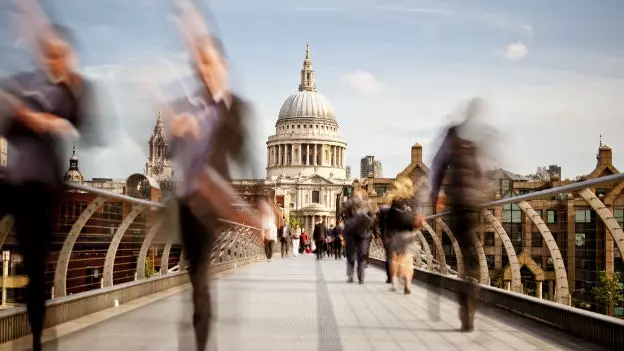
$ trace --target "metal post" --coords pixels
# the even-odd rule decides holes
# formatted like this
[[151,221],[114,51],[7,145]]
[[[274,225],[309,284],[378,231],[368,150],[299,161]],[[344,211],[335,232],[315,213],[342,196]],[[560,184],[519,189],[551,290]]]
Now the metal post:
[[7,291],[6,286],[7,288],[7,280],[9,271],[10,251],[3,251],[2,255],[3,265],[2,291],[2,307],[6,306]]

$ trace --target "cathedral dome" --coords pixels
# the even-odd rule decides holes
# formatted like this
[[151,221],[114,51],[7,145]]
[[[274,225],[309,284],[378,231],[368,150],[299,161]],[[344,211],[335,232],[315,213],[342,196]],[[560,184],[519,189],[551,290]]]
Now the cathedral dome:
[[335,113],[333,108],[327,98],[323,95],[315,91],[311,91],[304,90],[295,93],[288,97],[280,109],[278,120],[281,120],[291,118],[308,118],[335,119]]
[[314,118],[330,120],[335,120],[335,112],[328,99],[322,94],[317,92],[315,84],[315,73],[312,69],[312,64],[310,54],[310,48],[308,44],[306,47],[306,53],[300,76],[300,83],[297,92],[289,96],[282,105],[278,117],[278,121],[294,118]]

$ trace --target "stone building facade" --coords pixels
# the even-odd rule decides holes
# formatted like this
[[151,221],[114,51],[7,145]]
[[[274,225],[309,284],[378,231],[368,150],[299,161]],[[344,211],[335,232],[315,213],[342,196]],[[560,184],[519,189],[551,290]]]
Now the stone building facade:
[[[563,193],[551,197],[527,201],[530,206],[542,220],[556,242],[565,268],[570,297],[568,304],[604,313],[606,307],[596,301],[592,289],[597,286],[600,272],[624,272],[624,262],[619,250],[599,213],[578,193],[573,194]],[[534,220],[516,203],[488,209],[505,231],[511,242],[513,252],[520,266],[521,288],[524,293],[548,299],[555,300],[557,274],[556,267],[549,248]],[[490,201],[527,194],[584,180],[588,180],[619,173],[613,162],[612,148],[600,143],[596,158],[596,166],[589,173],[573,180],[551,177],[545,180],[524,177],[502,169],[488,171],[486,191]],[[490,222],[480,215],[476,233],[483,247],[488,267],[490,284],[510,288],[511,274],[510,258],[503,242]],[[612,216],[622,229],[624,222],[624,183],[602,185],[590,190],[609,210],[608,216]],[[422,147],[416,143],[411,150],[411,162],[399,175],[409,176],[416,182],[429,176],[429,170],[422,160]],[[354,182],[354,187],[364,188],[378,204],[394,179],[369,177]],[[446,263],[453,267],[458,265],[451,238],[445,231],[444,227],[431,221],[431,226],[441,241]],[[420,209],[424,215],[432,214],[432,205],[425,202]],[[437,245],[432,238],[424,233],[434,255]],[[452,214],[441,218],[448,226],[453,222]],[[616,309],[616,314],[623,314],[621,309]]]
[[308,44],[300,75],[298,90],[286,99],[279,112],[274,134],[267,138],[267,179],[240,179],[231,181],[240,194],[246,188],[252,187],[261,193],[271,194],[283,209],[285,217],[301,224],[306,231],[311,232],[316,218],[319,217],[328,224],[335,224],[336,195],[340,193],[347,182],[346,177],[345,159],[347,144],[340,136],[338,123],[335,112],[328,99],[316,90],[315,73],[312,69],[311,52]]

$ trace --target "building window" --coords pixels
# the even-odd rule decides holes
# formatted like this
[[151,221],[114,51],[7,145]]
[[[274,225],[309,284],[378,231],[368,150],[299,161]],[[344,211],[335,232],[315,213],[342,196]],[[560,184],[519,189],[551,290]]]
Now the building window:
[[591,221],[591,210],[587,209],[577,209],[575,212],[575,222],[578,223],[590,223]]
[[495,265],[495,259],[494,255],[486,255],[486,259],[487,265],[489,269],[494,269]]
[[319,203],[320,201],[320,191],[316,190],[313,190],[312,193],[312,203]]
[[521,223],[522,221],[522,211],[518,205],[514,204],[506,204],[508,205],[504,205],[503,210],[502,222],[505,223]]
[[535,210],[535,211],[540,218],[543,216],[543,211],[541,210]]
[[387,186],[377,186],[375,187],[375,191],[379,197],[386,193],[387,189]]
[[537,264],[541,269],[543,264],[542,257],[542,256],[532,256],[532,260],[535,261],[536,265]]
[[556,212],[555,210],[548,210],[547,213],[547,223],[550,224],[555,224],[557,219]]
[[484,232],[484,246],[494,246],[494,232]]
[[541,233],[537,232],[539,233],[532,233],[532,247],[538,248],[543,246],[543,239]]
[[548,271],[552,271],[554,270],[554,266],[552,257],[549,256],[547,259],[547,269]]
[[614,209],[614,216],[617,222],[622,226],[624,222],[624,209]]
[[599,195],[607,196],[608,194],[608,190],[605,188],[596,188],[595,193],[596,196],[601,196]]
[[577,247],[584,247],[586,243],[585,238],[585,233],[576,233],[575,236],[575,243]]

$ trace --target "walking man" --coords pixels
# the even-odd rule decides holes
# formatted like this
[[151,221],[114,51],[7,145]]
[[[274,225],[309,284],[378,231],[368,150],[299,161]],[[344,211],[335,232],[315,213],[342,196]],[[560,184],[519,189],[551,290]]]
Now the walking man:
[[316,247],[316,252],[317,260],[319,260],[323,257],[324,249],[326,245],[326,239],[328,235],[326,226],[322,221],[321,217],[316,217],[316,223],[314,228],[313,237]]

